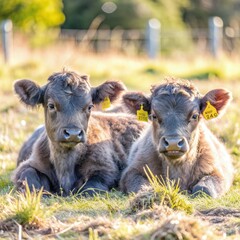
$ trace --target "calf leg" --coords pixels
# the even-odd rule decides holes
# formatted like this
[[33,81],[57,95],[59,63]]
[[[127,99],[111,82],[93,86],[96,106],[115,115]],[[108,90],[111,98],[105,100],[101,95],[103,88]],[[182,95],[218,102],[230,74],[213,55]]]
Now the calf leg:
[[214,198],[215,198],[219,197],[222,193],[222,183],[218,176],[213,176],[209,175],[204,177],[194,186],[193,185],[192,192],[194,198],[203,192],[208,195]]
[[125,172],[122,177],[120,183],[120,187],[123,192],[128,193],[132,192],[136,193],[141,189],[143,185],[150,185],[149,181],[140,173],[133,169],[132,170]]
[[97,193],[102,193],[108,191],[113,187],[115,183],[115,179],[111,176],[103,173],[99,173],[90,177],[86,183],[79,189],[82,194],[86,196],[92,196],[96,194]]
[[31,192],[35,188],[36,190],[40,190],[42,188],[46,191],[50,191],[50,182],[47,176],[39,172],[35,169],[31,167],[27,167],[29,168],[24,169],[20,175],[20,176],[17,182],[17,187],[22,190],[25,191],[25,183],[27,183]]

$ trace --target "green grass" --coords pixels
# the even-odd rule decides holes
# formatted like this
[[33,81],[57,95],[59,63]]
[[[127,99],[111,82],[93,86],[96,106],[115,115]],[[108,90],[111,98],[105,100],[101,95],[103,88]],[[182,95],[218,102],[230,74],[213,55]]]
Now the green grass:
[[183,211],[190,215],[193,211],[193,208],[184,194],[180,192],[179,183],[173,180],[160,178],[158,176],[154,176],[150,169],[146,166],[144,170],[147,177],[150,183],[151,187],[147,187],[140,192],[136,195],[131,203],[131,207],[134,212],[136,212],[140,209],[145,209],[153,207],[154,204],[157,204],[161,206],[167,206],[174,210]]
[[[14,64],[7,66],[1,63],[0,70],[0,79],[1,83],[0,94],[1,103],[0,110],[1,115],[0,122],[0,238],[17,239],[20,233],[23,238],[50,239],[151,239],[222,239],[225,233],[227,239],[237,239],[240,229],[239,218],[233,215],[217,224],[210,224],[208,220],[204,220],[199,213],[205,211],[213,209],[228,211],[233,210],[240,210],[240,124],[239,120],[240,112],[240,100],[239,96],[240,86],[240,62],[236,59],[221,58],[218,61],[201,56],[193,59],[184,59],[180,58],[151,60],[140,57],[128,57],[120,55],[93,55],[89,53],[83,53],[76,49],[65,47],[63,52],[61,47],[56,46],[49,49],[39,51],[35,50],[29,55],[19,55],[22,59],[15,59]],[[38,81],[40,85],[45,83],[48,76],[53,72],[60,71],[64,66],[79,72],[89,74],[93,87],[109,79],[122,80],[130,90],[138,90],[148,93],[151,85],[158,84],[167,76],[186,77],[191,79],[203,94],[212,89],[221,87],[229,89],[233,94],[233,101],[224,116],[218,120],[207,123],[213,131],[226,145],[233,158],[234,167],[236,172],[233,185],[230,192],[216,200],[206,197],[192,199],[180,192],[176,182],[162,180],[154,176],[146,169],[152,187],[144,189],[139,194],[127,196],[116,190],[106,194],[89,198],[70,196],[66,198],[51,196],[47,198],[41,198],[41,192],[28,193],[24,194],[16,192],[10,179],[15,166],[18,152],[22,144],[38,125],[44,122],[42,109],[27,109],[19,102],[12,89],[13,84],[16,79],[26,78]],[[20,226],[23,232],[19,233]]]
[[41,226],[44,221],[44,217],[46,213],[46,209],[43,209],[41,205],[42,192],[42,188],[38,193],[35,189],[33,190],[35,191],[31,192],[27,184],[25,194],[21,193],[17,193],[17,195],[16,196],[10,195],[8,198],[8,208],[5,208],[4,214],[5,218],[9,218],[14,220],[23,226],[28,225],[37,226],[35,227]]

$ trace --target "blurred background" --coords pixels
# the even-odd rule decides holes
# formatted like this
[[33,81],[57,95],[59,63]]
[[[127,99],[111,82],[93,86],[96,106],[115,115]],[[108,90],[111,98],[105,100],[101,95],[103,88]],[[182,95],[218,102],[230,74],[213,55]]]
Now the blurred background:
[[[37,80],[46,79],[51,72],[60,70],[64,67],[69,67],[91,75],[93,81],[99,82],[111,77],[125,81],[129,88],[137,87],[144,90],[167,75],[191,79],[214,79],[239,81],[240,76],[239,59],[240,41],[240,0],[174,0],[170,1],[156,0],[56,0],[0,0],[1,39],[0,44],[0,77],[9,80],[25,77],[33,78]],[[137,84],[141,80],[141,87]]]
[[[151,58],[156,58],[160,56],[173,56],[177,54],[192,55],[200,55],[204,54],[216,57],[223,53],[228,56],[237,55],[240,47],[240,4],[240,0],[174,0],[170,1],[156,0],[115,0],[111,1],[101,0],[31,0],[0,0],[0,21],[2,22],[1,41],[2,52],[1,57],[5,62],[10,60],[10,50],[13,58],[17,57],[15,52],[19,46],[27,45],[32,48],[38,48],[57,43],[72,44],[82,49],[96,53],[108,52],[112,51],[123,54],[132,55],[146,55]],[[11,47],[13,41],[13,49],[2,49]]]

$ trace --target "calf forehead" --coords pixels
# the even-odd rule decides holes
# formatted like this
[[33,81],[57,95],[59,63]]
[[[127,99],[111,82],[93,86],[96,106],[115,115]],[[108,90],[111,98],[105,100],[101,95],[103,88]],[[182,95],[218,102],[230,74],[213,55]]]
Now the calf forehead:
[[188,113],[188,112],[197,108],[199,108],[199,100],[194,98],[189,98],[184,95],[180,94],[172,95],[162,94],[152,99],[152,107],[154,111],[159,111],[162,113],[160,114],[178,113],[185,114],[183,113]]
[[198,92],[196,88],[195,88],[191,85],[182,84],[175,82],[170,83],[164,84],[159,86],[153,90],[152,99],[152,106],[153,110],[158,111],[159,111],[163,114],[169,114],[173,112],[176,113],[183,114],[187,113],[186,114],[190,111],[199,107],[200,94]]
[[56,73],[49,77],[47,86],[45,94],[45,100],[51,98],[56,101],[61,102],[71,103],[78,102],[78,103],[85,102],[89,102],[91,99],[91,93],[90,95],[91,88],[89,82],[85,79],[83,78],[79,75],[73,72],[63,72],[61,73]]
[[196,87],[188,81],[176,79],[166,79],[167,81],[167,83],[162,84],[156,87],[155,86],[151,89],[152,95],[153,98],[157,96],[157,95],[164,94],[172,95],[180,93],[189,97],[189,98],[198,97],[200,95]]

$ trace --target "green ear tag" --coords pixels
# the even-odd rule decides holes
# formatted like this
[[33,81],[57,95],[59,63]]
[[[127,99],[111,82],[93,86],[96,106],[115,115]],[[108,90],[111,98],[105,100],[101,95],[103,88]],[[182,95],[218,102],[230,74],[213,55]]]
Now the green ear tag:
[[137,120],[139,121],[143,121],[148,122],[148,112],[146,111],[144,111],[143,107],[143,103],[142,105],[141,103],[140,110],[137,110]]
[[218,115],[217,109],[212,105],[211,104],[208,100],[207,102],[207,105],[204,111],[203,110],[203,115],[206,120],[209,120],[213,118],[216,118]]
[[111,106],[111,102],[109,97],[105,97],[103,101],[102,102],[101,107],[102,105],[102,110],[106,110],[107,109]]

